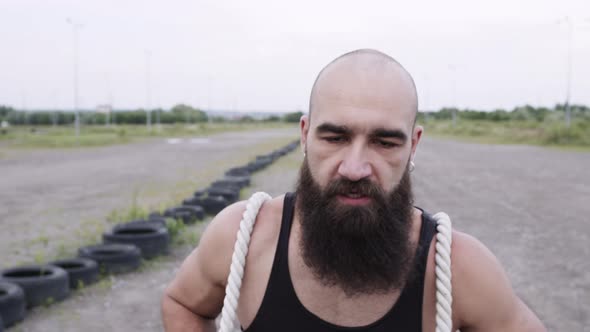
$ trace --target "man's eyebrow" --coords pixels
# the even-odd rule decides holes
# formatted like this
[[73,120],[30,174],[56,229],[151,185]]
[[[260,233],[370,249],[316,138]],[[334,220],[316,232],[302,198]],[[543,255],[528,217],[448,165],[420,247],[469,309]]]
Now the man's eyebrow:
[[322,133],[344,134],[348,134],[352,131],[346,126],[337,125],[329,123],[323,123],[316,128],[316,132],[321,134]]
[[372,132],[372,136],[382,138],[391,138],[398,139],[404,142],[406,142],[408,138],[406,134],[401,130],[397,129],[390,129],[378,128]]

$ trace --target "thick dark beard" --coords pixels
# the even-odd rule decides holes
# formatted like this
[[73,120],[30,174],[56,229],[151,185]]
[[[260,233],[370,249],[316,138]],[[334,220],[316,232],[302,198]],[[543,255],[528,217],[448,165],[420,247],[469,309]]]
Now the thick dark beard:
[[[389,194],[367,179],[354,182],[341,178],[330,183],[323,191],[312,176],[306,159],[301,167],[297,190],[297,208],[300,217],[301,231],[300,246],[304,262],[324,285],[340,287],[349,297],[360,294],[381,294],[403,287],[409,276],[413,260],[412,245],[409,235],[411,227],[413,200],[409,172],[407,168],[399,184]],[[338,201],[337,195],[354,191],[371,198],[370,204],[365,206],[348,206]]]

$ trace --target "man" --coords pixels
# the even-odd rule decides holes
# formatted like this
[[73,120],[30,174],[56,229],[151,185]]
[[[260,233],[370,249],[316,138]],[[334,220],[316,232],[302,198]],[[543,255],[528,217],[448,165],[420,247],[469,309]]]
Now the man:
[[[287,194],[266,202],[258,214],[247,257],[237,317],[246,332],[272,331],[342,331],[352,327],[354,331],[435,331],[434,220],[427,214],[413,205],[410,177],[414,157],[423,129],[415,124],[417,109],[417,95],[413,80],[403,67],[390,57],[375,50],[358,50],[339,57],[324,68],[317,77],[310,98],[310,114],[301,118],[301,144],[305,156],[295,194]],[[452,257],[453,315],[453,331],[545,331],[541,322],[514,293],[504,271],[491,252],[475,239],[461,232],[453,231]],[[164,295],[162,303],[164,324],[167,331],[214,331],[214,318],[220,314],[235,238],[246,202],[239,202],[227,208],[216,216],[203,235],[198,248],[190,254]]]

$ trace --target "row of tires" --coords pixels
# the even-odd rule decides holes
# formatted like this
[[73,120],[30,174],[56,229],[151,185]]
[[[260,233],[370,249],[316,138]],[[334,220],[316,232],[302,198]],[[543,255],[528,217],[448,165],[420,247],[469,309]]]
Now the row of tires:
[[282,156],[296,149],[298,145],[298,141],[289,144],[266,155],[257,156],[255,160],[245,165],[232,168],[225,172],[224,177],[213,182],[205,189],[196,191],[193,196],[183,200],[181,205],[149,214],[146,219],[131,221],[116,225],[102,235],[103,243],[84,247],[78,249],[78,257],[54,261],[47,264],[15,267],[0,271],[0,331],[24,319],[27,309],[35,306],[51,304],[65,299],[72,291],[97,282],[102,275],[125,273],[138,269],[143,259],[150,259],[168,253],[171,238],[168,226],[174,223],[181,222],[185,224],[191,224],[204,219],[207,214],[214,215],[240,198],[240,191],[250,184],[250,175],[263,169]]

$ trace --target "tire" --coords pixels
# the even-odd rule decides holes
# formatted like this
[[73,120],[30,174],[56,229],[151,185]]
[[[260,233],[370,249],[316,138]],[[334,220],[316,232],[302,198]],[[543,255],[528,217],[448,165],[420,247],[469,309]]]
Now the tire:
[[79,248],[78,253],[80,257],[94,259],[99,265],[99,271],[109,274],[123,273],[135,270],[140,266],[141,260],[141,251],[137,246],[128,244],[101,244]]
[[191,224],[198,220],[202,220],[205,216],[205,211],[201,205],[185,204],[188,203],[202,203],[202,199],[190,199],[188,200],[184,200],[182,206],[177,207],[166,210],[165,214],[169,217],[182,220],[186,224]]
[[148,219],[157,218],[161,218],[163,217],[162,213],[158,211],[153,211],[155,212],[151,212],[148,216]]
[[[194,197],[193,197],[183,200],[182,203],[183,206],[199,206],[202,204],[202,200],[204,196],[196,196]],[[173,213],[171,211],[170,216],[171,217],[173,217]]]
[[194,193],[194,197],[202,197],[206,196],[206,190],[198,190]]
[[217,214],[227,206],[230,204],[228,202],[224,197],[220,196],[208,196],[210,197],[206,197],[203,201],[203,207],[208,214]]
[[[260,165],[258,163],[254,162],[250,162],[246,167],[250,173],[253,173],[259,170],[260,169]],[[235,175],[225,173],[228,176],[233,176]]]
[[184,212],[190,212],[195,220],[203,220],[205,216],[205,212],[202,206],[198,205],[185,205],[174,208],[175,212],[175,213]]
[[131,225],[125,224],[118,225],[109,232],[105,232],[103,235],[103,242],[106,244],[112,243],[113,244],[131,244],[137,246],[141,251],[141,256],[146,259],[150,259],[167,253],[170,239],[167,228],[146,222],[142,224],[139,222]]
[[208,190],[208,196],[221,196],[226,199],[228,203],[233,203],[237,201],[239,197],[239,189],[237,189],[233,187],[210,187]]
[[[24,292],[18,284],[7,282],[0,282],[0,317],[3,321],[5,327],[9,327],[20,321],[25,317],[26,311],[26,304]],[[0,331],[2,325],[0,322]]]
[[250,171],[248,167],[235,167],[230,169],[224,174],[231,176],[248,176],[250,175]]
[[70,289],[68,275],[66,271],[60,267],[49,265],[31,265],[4,270],[0,276],[0,280],[14,283],[19,285],[23,290],[25,297],[26,306],[30,308],[41,305],[45,305],[65,299],[69,294]]
[[115,225],[112,229],[116,229],[136,226],[141,227],[148,225],[146,226],[153,226],[157,227],[166,228],[166,221],[164,217],[152,217],[146,220],[141,219]]
[[58,260],[48,264],[60,267],[68,273],[70,289],[78,289],[91,284],[97,282],[99,277],[99,268],[97,262],[91,259],[85,258],[74,258],[70,259]]
[[250,177],[248,176],[226,176],[222,179],[216,181],[211,184],[211,186],[236,186],[240,188],[240,189],[250,185]]

